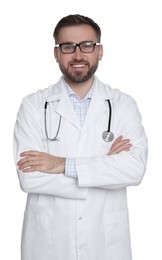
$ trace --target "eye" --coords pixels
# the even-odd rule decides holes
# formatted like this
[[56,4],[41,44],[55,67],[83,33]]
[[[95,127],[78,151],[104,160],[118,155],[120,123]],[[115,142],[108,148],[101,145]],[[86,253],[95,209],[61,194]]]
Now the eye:
[[85,49],[89,49],[93,48],[93,45],[95,45],[91,42],[86,42],[82,44],[82,48]]
[[67,45],[69,44],[65,45],[62,46],[64,50],[71,50],[75,47],[72,45]]

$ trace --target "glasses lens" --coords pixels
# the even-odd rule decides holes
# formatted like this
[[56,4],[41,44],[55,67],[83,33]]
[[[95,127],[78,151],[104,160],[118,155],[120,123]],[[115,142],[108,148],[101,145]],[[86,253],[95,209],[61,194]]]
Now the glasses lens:
[[86,42],[81,42],[80,44],[72,43],[63,43],[59,45],[61,49],[62,52],[66,54],[69,54],[75,52],[77,46],[79,47],[81,52],[86,53],[90,53],[94,51],[96,44],[95,42],[88,42],[84,41]]
[[75,49],[75,45],[66,43],[64,44],[63,44],[59,47],[61,47],[61,51],[64,53],[73,53]]
[[85,53],[88,53],[93,52],[95,47],[95,43],[93,42],[84,42],[80,44],[81,51]]

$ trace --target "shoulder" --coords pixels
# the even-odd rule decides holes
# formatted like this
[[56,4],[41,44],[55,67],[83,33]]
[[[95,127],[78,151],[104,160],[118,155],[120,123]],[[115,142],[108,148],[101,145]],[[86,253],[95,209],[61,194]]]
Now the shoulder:
[[98,91],[99,91],[101,96],[105,99],[109,99],[115,104],[118,106],[126,106],[132,103],[135,104],[136,102],[134,98],[130,95],[122,91],[118,88],[113,88],[109,85],[102,82],[97,79]]
[[62,81],[60,80],[56,83],[51,85],[46,88],[42,89],[39,89],[35,92],[27,95],[23,98],[22,103],[23,104],[30,105],[36,108],[41,106],[45,104],[46,100],[51,96],[56,95],[60,92],[61,92],[63,88],[62,87]]

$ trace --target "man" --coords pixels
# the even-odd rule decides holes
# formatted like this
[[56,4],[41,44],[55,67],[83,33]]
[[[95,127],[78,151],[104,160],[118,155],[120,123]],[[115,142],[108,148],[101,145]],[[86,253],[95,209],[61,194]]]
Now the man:
[[103,55],[103,47],[100,42],[101,34],[100,28],[92,19],[79,15],[70,15],[59,20],[54,32],[55,45],[54,52],[55,58],[63,75],[57,83],[44,90],[39,91],[24,98],[19,111],[15,127],[14,151],[18,174],[22,190],[28,194],[23,226],[21,254],[23,260],[113,260],[131,260],[131,252],[128,215],[126,187],[140,184],[146,168],[147,154],[147,139],[141,121],[141,117],[136,104],[133,98],[102,83],[94,74]]

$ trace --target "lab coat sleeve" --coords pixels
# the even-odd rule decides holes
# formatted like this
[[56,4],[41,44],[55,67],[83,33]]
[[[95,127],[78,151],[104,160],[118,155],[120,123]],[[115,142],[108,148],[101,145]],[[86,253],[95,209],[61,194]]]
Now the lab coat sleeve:
[[147,157],[148,149],[147,138],[144,129],[142,125],[141,115],[135,102],[132,97],[130,101],[123,110],[119,108],[120,114],[118,122],[118,136],[121,135],[125,138],[130,138],[132,144],[132,148],[128,152],[124,151],[118,154],[112,155],[107,155],[99,157],[85,158],[76,158],[76,164],[78,179],[78,183],[79,187],[96,187],[104,189],[118,189],[133,185],[138,185],[142,181],[146,168]]
[[[14,130],[14,156],[16,165],[20,158],[20,153],[27,150],[33,150],[46,152],[43,143],[43,136],[41,128],[42,121],[39,105],[37,99],[32,97],[26,97],[23,101],[18,112]],[[24,173],[17,169],[20,185],[23,191],[27,193],[32,193],[52,195],[65,198],[74,199],[86,199],[88,190],[87,188],[80,188],[78,187],[76,179],[67,177],[63,174],[50,174],[42,172],[38,172]]]

